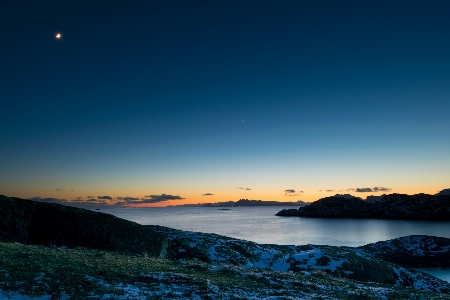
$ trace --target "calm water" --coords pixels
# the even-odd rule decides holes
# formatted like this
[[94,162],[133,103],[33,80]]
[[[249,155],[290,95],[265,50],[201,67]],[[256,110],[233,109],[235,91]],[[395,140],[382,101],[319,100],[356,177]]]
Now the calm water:
[[[235,238],[247,240],[259,243],[293,245],[311,244],[341,246],[360,246],[370,243],[411,235],[429,235],[450,238],[450,222],[436,221],[413,221],[362,219],[336,219],[316,218],[280,217],[274,216],[282,207],[238,207],[227,210],[221,210],[217,208],[193,207],[170,207],[166,208],[107,208],[100,211],[144,225],[159,225],[183,230],[218,234]],[[450,269],[429,268],[420,270],[431,274],[437,277],[450,282]]]
[[145,225],[159,225],[184,230],[218,234],[240,239],[250,240],[259,243],[294,245],[308,244],[342,246],[359,246],[375,242],[411,235],[431,235],[450,238],[450,222],[434,221],[415,221],[360,219],[333,219],[289,217],[278,217],[274,214],[283,208],[277,207],[239,207],[228,210],[221,210],[209,207],[170,207],[166,208],[112,208],[104,209],[100,211]]

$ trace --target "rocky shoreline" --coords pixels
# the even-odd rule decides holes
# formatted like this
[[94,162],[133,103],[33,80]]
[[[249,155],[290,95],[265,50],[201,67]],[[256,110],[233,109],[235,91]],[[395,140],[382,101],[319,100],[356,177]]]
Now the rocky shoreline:
[[308,205],[295,209],[284,209],[275,214],[278,216],[286,216],[332,218],[365,218],[388,219],[421,220],[437,220],[450,221],[450,195],[438,195],[418,194],[414,195],[398,194],[386,195],[372,202],[363,200],[357,197],[340,195],[322,198]]
[[[168,251],[169,257],[179,260],[198,260],[212,264],[230,264],[241,268],[254,269],[268,269],[273,271],[290,272],[306,272],[314,270],[319,270],[338,278],[346,278],[363,282],[375,282],[415,288],[443,293],[450,293],[450,283],[436,278],[430,275],[415,271],[408,268],[415,267],[423,267],[430,257],[434,258],[433,266],[438,260],[441,267],[449,267],[445,258],[441,261],[432,253],[422,253],[419,246],[417,251],[404,252],[402,247],[390,247],[390,253],[400,253],[403,258],[396,261],[383,260],[385,246],[397,245],[402,241],[405,246],[408,239],[412,241],[410,248],[418,244],[431,243],[441,246],[435,246],[436,252],[444,253],[444,257],[450,253],[450,239],[438,237],[422,236],[411,236],[367,245],[360,247],[343,247],[320,245],[310,245],[292,246],[265,244],[260,244],[243,240],[239,240],[217,235],[177,230],[164,227],[154,226],[157,231],[167,234],[170,241]],[[413,265],[402,265],[409,257],[409,261],[424,262]]]

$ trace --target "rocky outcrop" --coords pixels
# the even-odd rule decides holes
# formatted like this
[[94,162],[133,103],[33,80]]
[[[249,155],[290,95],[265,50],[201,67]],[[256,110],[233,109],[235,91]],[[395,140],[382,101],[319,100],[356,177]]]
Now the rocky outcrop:
[[437,193],[436,195],[442,195],[446,196],[444,195],[450,196],[450,188],[446,188],[448,189],[444,189]]
[[151,256],[158,256],[166,251],[167,240],[165,235],[157,232],[151,228],[107,214],[51,203],[38,202],[1,196],[0,201],[0,240],[17,242],[25,244],[35,244],[49,246],[83,247],[87,248],[117,251],[121,252],[145,254]]
[[234,239],[218,235],[184,231],[158,226],[151,226],[169,237],[168,257],[183,261],[202,261],[214,265],[230,265],[246,269],[267,269],[275,271],[301,273],[316,271],[321,271],[338,278],[346,278],[363,282],[373,282],[410,287],[443,293],[450,293],[450,284],[431,275],[405,268],[405,267],[383,260],[372,252],[366,251],[364,247],[357,248],[315,245],[289,246],[281,245],[259,244],[248,241]]
[[327,197],[314,202],[298,209],[283,210],[276,215],[281,216],[295,216],[318,217],[336,217],[359,218],[368,217],[372,211],[372,207],[371,203],[367,203],[359,198],[352,198],[338,197],[332,196],[334,197]]
[[433,268],[435,267],[450,268],[450,239],[441,237],[418,235],[413,235],[385,241],[382,241],[366,245],[358,248],[371,255],[386,261],[392,262],[400,265],[404,267],[415,268]]
[[[450,299],[450,295],[444,294],[445,286],[417,272],[411,277],[414,288],[404,288],[407,271],[401,269],[395,270],[403,279],[394,285],[356,281],[333,276],[322,271],[311,269],[294,273],[286,272],[275,272],[267,269],[243,268],[230,264],[208,264],[198,261],[189,260],[174,262],[158,259],[148,259],[140,255],[123,255],[104,251],[81,249],[54,249],[0,242],[0,299],[112,299],[119,300],[142,299],[220,299],[224,300],[237,299],[279,300],[284,299],[326,299],[330,300],[351,299]],[[322,265],[326,265],[326,259],[318,258]]]
[[359,198],[329,197],[323,198],[298,209],[294,209],[282,210],[275,215],[280,216],[320,217],[348,218],[369,218],[392,219],[429,220],[446,220],[450,221],[450,195],[435,195],[419,194],[415,195],[395,194],[391,194],[383,197],[380,201],[372,202],[365,201]]
[[410,195],[398,194],[392,194],[390,195],[386,195],[381,201],[374,203],[377,211],[376,214],[380,215],[381,217],[395,219],[399,218],[408,219],[444,220],[450,221],[450,195],[435,195],[419,194],[408,196]]

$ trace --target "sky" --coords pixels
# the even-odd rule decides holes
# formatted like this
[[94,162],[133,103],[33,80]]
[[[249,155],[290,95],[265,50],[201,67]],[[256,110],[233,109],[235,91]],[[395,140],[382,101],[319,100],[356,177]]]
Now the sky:
[[450,185],[450,1],[381,0],[353,1],[344,0],[284,1],[247,0],[207,1],[17,1],[7,0],[0,3],[0,194],[24,198],[48,198],[117,205],[142,204],[157,206],[249,199],[288,201],[311,201],[339,193],[348,193],[361,197],[386,193],[436,193]]

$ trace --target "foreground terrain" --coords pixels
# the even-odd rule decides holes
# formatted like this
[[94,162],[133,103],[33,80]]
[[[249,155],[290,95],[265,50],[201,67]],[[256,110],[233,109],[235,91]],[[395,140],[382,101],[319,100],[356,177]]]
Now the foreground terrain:
[[0,260],[0,297],[12,296],[20,300],[23,294],[43,299],[373,299],[450,299],[450,284],[425,273],[414,271],[408,267],[449,267],[450,239],[426,236],[409,236],[355,248],[317,245],[288,246],[259,244],[218,235],[182,231],[160,226],[141,225],[109,215],[66,206],[0,196]]
[[70,249],[54,248],[7,243],[0,243],[0,281],[1,297],[23,295],[45,299],[221,299],[450,299],[450,295],[423,291],[386,284],[362,282],[344,278],[334,277],[320,270],[312,270],[293,273],[273,271],[266,269],[236,267],[230,264],[211,264],[189,260],[179,261],[157,258],[150,258],[143,255],[126,255],[113,252],[80,248]]

